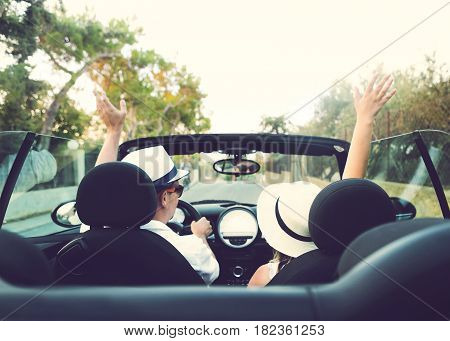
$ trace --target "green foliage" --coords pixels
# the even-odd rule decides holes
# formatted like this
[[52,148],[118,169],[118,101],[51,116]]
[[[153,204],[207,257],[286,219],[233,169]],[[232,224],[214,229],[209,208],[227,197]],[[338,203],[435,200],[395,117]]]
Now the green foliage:
[[260,125],[262,129],[262,132],[268,133],[281,134],[286,134],[289,130],[289,125],[287,121],[285,120],[284,116],[264,116]]
[[[44,1],[11,1],[0,1],[0,34],[2,43],[6,45],[7,52],[15,58],[17,62],[9,66],[0,72],[0,130],[21,130],[40,131],[48,108],[51,85],[46,82],[31,79],[30,74],[33,67],[23,61],[40,49],[52,49],[54,45],[44,45],[52,29],[65,34],[63,27],[70,26],[63,20],[59,22],[57,16],[47,11],[44,6]],[[60,136],[72,138],[81,136],[84,129],[89,123],[90,118],[75,107],[73,103],[68,98],[64,97],[52,131]],[[65,60],[70,60],[65,51]]]
[[[41,128],[46,108],[45,101],[48,96],[48,91],[50,87],[47,83],[30,79],[29,75],[31,68],[27,65],[22,63],[11,65],[0,73],[0,131],[11,130],[37,131]],[[53,132],[60,137],[73,138],[80,138],[85,128],[90,123],[91,117],[76,108],[73,102],[66,97],[60,108],[60,111],[55,124],[53,128]]]
[[40,44],[47,54],[51,54],[54,59],[53,61],[62,65],[72,61],[80,63],[87,62],[100,56],[119,54],[122,48],[126,45],[130,45],[136,42],[136,32],[130,30],[128,25],[125,21],[119,20],[113,20],[106,27],[96,20],[86,15],[79,17],[72,17],[60,15],[50,22],[39,36]]
[[354,124],[354,113],[352,109],[352,97],[349,83],[344,82],[330,90],[329,94],[321,99],[315,110],[315,116],[308,127],[311,131],[310,135],[334,136],[340,131],[348,126],[352,127]]
[[[132,50],[130,55],[124,56],[122,52],[125,47],[134,45],[141,29],[132,30],[125,20],[113,20],[105,26],[88,14],[76,17],[67,16],[61,5],[50,12],[44,5],[45,0],[0,0],[0,42],[6,46],[6,53],[14,57],[17,62],[0,73],[0,129],[5,130],[24,130],[41,131],[46,134],[54,133],[59,136],[80,138],[86,129],[92,124],[90,117],[77,108],[66,95],[79,77],[87,71],[93,79],[104,87],[113,102],[117,104],[121,96],[124,92],[130,112],[126,126],[128,137],[134,137],[185,132],[200,132],[209,129],[211,121],[202,113],[202,101],[205,96],[199,89],[199,80],[182,68],[165,60],[153,51]],[[49,83],[30,79],[31,66],[24,62],[38,51],[45,53],[54,67],[55,71],[61,71],[71,76],[61,89],[56,89]]]
[[[75,84],[79,77],[83,75],[93,64],[103,60],[115,58],[120,55],[122,48],[135,42],[135,36],[136,32],[130,30],[125,21],[112,20],[109,25],[105,27],[93,18],[88,17],[87,15],[75,18],[66,16],[63,11],[42,33],[40,37],[40,47],[49,57],[53,63],[55,68],[70,74],[70,78],[64,85],[55,95],[47,111],[43,126],[41,132],[45,135],[51,133],[57,117],[59,113],[60,106],[66,97],[68,92]],[[78,65],[76,70],[71,70],[68,66],[75,63]]]
[[0,41],[6,45],[8,53],[15,57],[19,63],[22,63],[38,49],[38,35],[44,25],[52,20],[52,16],[44,7],[44,0],[29,0],[25,1],[9,0],[0,0]]
[[[398,71],[393,74],[397,93],[382,109],[378,114],[375,122],[374,135],[377,139],[405,133],[420,129],[434,129],[450,131],[450,96],[449,92],[450,86],[450,79],[445,64],[437,65],[434,57],[426,56],[427,68],[418,74],[413,67],[403,71]],[[356,119],[356,115],[353,107],[352,92],[349,84],[344,82],[336,86],[325,96],[321,98],[317,106],[314,118],[307,124],[299,129],[300,133],[310,135],[318,135],[341,138],[350,141]],[[366,84],[361,84],[360,89],[364,88]]]
[[202,100],[205,96],[199,89],[199,81],[184,68],[178,68],[175,64],[167,62],[164,58],[152,51],[133,49],[129,58],[121,56],[95,63],[90,71],[91,78],[103,88],[113,103],[117,104],[122,96],[127,101],[128,114],[125,129],[128,139],[146,136],[181,133],[202,132],[210,128],[210,121],[202,112]]
[[80,139],[85,129],[89,125],[91,121],[91,117],[82,111],[76,108],[72,100],[71,100],[66,97],[62,103],[59,112],[52,130],[55,135],[66,138],[73,139],[71,138]]
[[31,68],[26,64],[20,63],[11,65],[4,70],[0,72],[0,131],[9,130],[14,130],[35,131],[41,123],[44,107],[43,102],[47,94],[48,86],[45,82],[33,80],[29,78]]
[[392,135],[396,135],[402,133],[418,129],[437,129],[446,131],[450,131],[450,79],[445,64],[438,66],[434,58],[426,56],[427,67],[416,76],[413,67],[405,72],[397,72],[393,75],[396,81],[397,94],[387,105],[385,111],[390,113],[390,122],[387,122],[387,115],[383,115],[381,121],[381,130],[378,135],[387,136],[387,130],[388,125]]
[[[424,71],[418,73],[412,68],[394,73],[395,85],[397,93],[377,115],[374,128],[374,137],[379,139],[402,134],[421,129],[435,129],[450,132],[450,98],[449,91],[450,81],[446,65],[437,65],[434,57],[426,57],[427,66]],[[343,82],[332,89],[320,99],[315,109],[315,114],[312,120],[306,125],[293,129],[289,127],[285,130],[286,124],[282,116],[273,118],[264,118],[261,124],[265,131],[277,133],[286,131],[299,134],[333,137],[350,140],[352,135],[356,119],[350,84]],[[413,136],[409,135],[396,140],[396,146],[385,140],[374,145],[371,154],[368,172],[368,178],[407,183],[411,182],[421,160],[416,149],[410,149],[414,144],[411,140]],[[337,171],[336,165],[327,158],[314,157],[312,161],[308,161],[308,168],[313,177],[325,179],[330,182]],[[434,148],[448,154],[448,146],[442,143]],[[438,174],[444,174],[442,179],[447,180],[445,176],[446,172],[442,165],[438,165],[442,171]],[[427,141],[428,145],[433,146],[437,141]],[[361,84],[360,89],[364,89],[367,84]],[[429,178],[425,185],[431,186]]]

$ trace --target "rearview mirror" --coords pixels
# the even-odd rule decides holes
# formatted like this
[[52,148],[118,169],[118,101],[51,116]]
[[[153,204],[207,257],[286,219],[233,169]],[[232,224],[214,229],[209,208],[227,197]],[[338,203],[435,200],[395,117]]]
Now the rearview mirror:
[[396,220],[406,220],[413,219],[416,215],[416,209],[414,205],[410,202],[404,199],[396,197],[392,197],[390,198],[393,204],[396,214]]
[[63,227],[67,227],[69,228],[73,227],[80,226],[82,222],[81,222],[79,218],[76,210],[75,201],[70,201],[61,204],[54,209],[51,215],[52,220],[57,224]]
[[222,160],[216,161],[213,165],[214,170],[220,174],[233,175],[250,175],[256,173],[260,170],[260,165],[256,162],[251,160],[241,159],[243,160],[229,159],[224,159]]

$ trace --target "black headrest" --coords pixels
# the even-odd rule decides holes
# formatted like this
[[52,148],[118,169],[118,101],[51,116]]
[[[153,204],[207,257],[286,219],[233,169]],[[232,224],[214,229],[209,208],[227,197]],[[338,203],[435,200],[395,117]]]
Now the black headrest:
[[95,227],[101,227],[106,226],[118,228],[123,228],[143,225],[149,222],[153,217],[157,208],[157,199],[155,189],[152,181],[145,171],[138,167],[129,163],[123,162],[111,162],[97,166],[87,173],[80,183],[77,194],[76,202],[77,212],[80,219],[83,223]]
[[12,233],[5,231],[0,231],[0,278],[14,285],[27,286],[32,286],[49,285],[52,281],[53,275],[47,260],[41,251],[32,244],[20,237]]
[[324,188],[316,197],[311,207],[309,217],[309,228],[311,237],[317,246],[324,251],[330,253],[341,253],[349,243],[355,238],[367,230],[376,226],[395,220],[395,213],[394,208],[390,199],[386,192],[378,185],[368,180],[362,179],[345,179],[331,184]]
[[337,271],[340,277],[362,260],[384,246],[392,242],[405,236],[428,227],[440,224],[441,223],[445,223],[445,219],[433,218],[424,218],[418,219],[401,221],[384,224],[364,233],[351,242],[340,258]]

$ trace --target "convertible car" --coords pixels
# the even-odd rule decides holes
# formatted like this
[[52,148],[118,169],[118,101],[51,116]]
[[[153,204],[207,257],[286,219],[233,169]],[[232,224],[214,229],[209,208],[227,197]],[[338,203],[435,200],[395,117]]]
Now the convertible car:
[[[118,161],[134,151],[154,146],[163,146],[179,168],[189,170],[191,174],[182,180],[185,189],[174,216],[168,225],[179,235],[191,234],[189,224],[203,216],[211,221],[214,230],[207,240],[220,265],[220,277],[208,288],[183,258],[153,237],[151,248],[142,244],[141,239],[113,228],[99,228],[85,233],[77,212],[84,204],[75,201],[79,184],[93,174],[98,149],[70,140],[24,132],[1,132],[0,139],[0,316],[3,320],[403,320],[446,320],[450,318],[450,220],[449,203],[450,187],[450,138],[447,132],[426,130],[374,141],[366,180],[341,181],[350,143],[336,139],[306,136],[261,134],[212,134],[151,137],[124,142],[119,148]],[[320,200],[311,207],[309,229],[319,249],[295,259],[264,288],[247,288],[248,281],[257,268],[271,260],[273,253],[259,227],[256,213],[258,197],[270,184],[305,181],[321,187]],[[106,212],[92,204],[89,214],[99,220],[106,213],[125,219],[142,203],[127,197],[127,193],[142,185],[138,182],[123,189],[124,183],[116,177],[122,196],[109,198],[115,201],[114,212]],[[360,225],[367,219],[374,221],[392,211],[392,220],[362,229]],[[98,174],[86,196],[94,198],[100,182]],[[327,241],[331,238],[339,242],[338,249]],[[120,171],[114,162],[110,171]],[[108,186],[117,186],[113,180]]]

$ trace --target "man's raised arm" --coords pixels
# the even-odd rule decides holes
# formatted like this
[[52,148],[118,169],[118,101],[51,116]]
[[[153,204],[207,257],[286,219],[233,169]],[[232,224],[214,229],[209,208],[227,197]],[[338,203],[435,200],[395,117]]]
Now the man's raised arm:
[[97,110],[107,129],[107,131],[103,145],[99,154],[95,166],[99,165],[103,163],[115,161],[117,160],[118,149],[120,137],[127,112],[126,104],[123,98],[120,102],[120,110],[113,106],[105,94],[101,92],[95,92],[97,106]]

